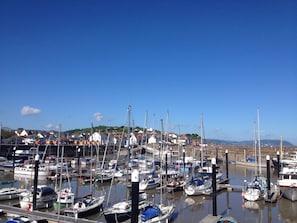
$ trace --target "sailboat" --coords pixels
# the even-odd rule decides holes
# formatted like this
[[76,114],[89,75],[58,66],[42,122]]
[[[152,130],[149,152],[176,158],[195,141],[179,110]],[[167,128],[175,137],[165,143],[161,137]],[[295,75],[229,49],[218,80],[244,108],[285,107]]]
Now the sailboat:
[[[128,220],[131,219],[132,213],[132,199],[128,199],[128,200],[121,201],[114,204],[110,207],[104,210],[104,216],[107,223],[119,222],[123,222]],[[148,200],[147,199],[147,194],[144,192],[139,192],[139,199],[138,208],[139,210],[143,210],[145,208],[150,204]]]
[[[163,192],[162,186],[163,182],[163,178],[161,176],[160,185],[161,189],[160,190],[160,202],[161,203],[157,204],[156,203],[148,206],[142,211],[139,217],[139,222],[143,222],[150,223],[157,222],[159,223],[164,222],[169,222],[173,215],[175,210],[175,205],[167,205],[163,204],[163,198],[162,190]],[[163,133],[163,120],[161,120],[162,133]],[[163,147],[164,147],[163,143],[162,142],[161,148],[163,154]],[[161,133],[161,143],[162,141],[162,135]],[[161,170],[162,168],[162,161],[161,163]]]
[[[203,150],[206,146],[203,139],[204,139],[203,118],[201,113],[200,118],[200,142],[201,152],[199,173],[200,175],[197,177],[193,177],[193,175],[189,181],[188,180],[184,188],[185,193],[189,196],[201,195],[210,194],[212,190],[212,181],[210,177],[208,177],[212,175],[212,168],[207,166],[204,166],[204,159]],[[222,176],[220,175],[219,175],[217,176]]]
[[[103,213],[106,221],[107,223],[122,222],[126,221],[130,219],[131,219],[132,213],[132,199],[130,198],[123,201],[118,202],[109,207],[106,208]],[[147,206],[149,205],[149,201],[147,199],[147,194],[144,192],[139,192],[139,196],[138,209],[141,210]],[[123,129],[122,135],[117,154],[117,159],[116,157],[115,163],[117,163],[120,155],[122,142],[123,137],[124,133]],[[107,199],[107,204],[108,204],[115,175],[113,174],[114,177],[112,178],[110,187]],[[112,168],[113,172],[115,173],[116,169]]]
[[[92,177],[93,179],[92,172],[92,163],[91,161],[90,174],[90,193],[85,196],[80,200],[76,202],[73,206],[67,209],[63,210],[63,215],[79,218],[87,217],[93,214],[100,212],[100,210],[103,210],[103,204],[105,197],[105,195],[95,196],[93,195],[92,182],[93,182]],[[91,157],[93,153],[92,145],[91,148]],[[91,159],[92,161],[92,156]]]
[[[200,148],[201,154],[200,167],[198,170],[198,174],[199,174],[204,178],[211,178],[212,174],[212,167],[208,161],[207,163],[205,159],[204,161],[204,150],[206,150],[207,144],[204,139],[205,139],[204,130],[203,120],[203,116],[201,113],[200,118]],[[218,165],[216,168],[216,180],[218,181],[222,180],[223,176],[222,172],[220,171]]]
[[190,196],[201,195],[206,195],[211,193],[212,189],[212,180],[210,179],[206,179],[202,177],[194,178],[193,176],[186,184],[184,187],[184,192],[185,190],[186,195]]
[[[257,162],[258,164],[256,172],[258,173],[253,178],[250,182],[245,181],[245,188],[242,194],[245,200],[250,201],[256,201],[264,199],[268,201],[269,199],[269,202],[276,201],[276,194],[277,190],[276,186],[271,183],[267,181],[267,177],[262,176],[261,167],[261,157],[260,128],[259,113],[259,109],[257,110],[258,132],[258,142],[256,140],[256,135],[255,138],[255,154],[256,152],[256,143],[258,143],[258,156]],[[271,193],[272,191],[273,189],[273,193]],[[270,185],[267,184],[270,183]],[[271,196],[274,195],[273,197]]]
[[[64,188],[62,188],[62,183],[63,177],[62,179],[63,173],[63,169],[61,166],[60,173],[59,185],[58,189],[56,189],[57,196],[57,200],[55,201],[53,205],[55,210],[59,211],[62,207],[63,208],[69,207],[73,205],[75,200],[75,195],[73,191],[72,193],[72,189],[71,185],[68,171],[68,167],[66,165],[66,175],[67,179],[68,187]],[[62,148],[62,154],[60,160],[61,160],[60,163],[63,163],[64,149],[64,145]],[[59,153],[59,144],[58,146],[58,155]],[[56,181],[56,186],[58,182],[59,181]]]

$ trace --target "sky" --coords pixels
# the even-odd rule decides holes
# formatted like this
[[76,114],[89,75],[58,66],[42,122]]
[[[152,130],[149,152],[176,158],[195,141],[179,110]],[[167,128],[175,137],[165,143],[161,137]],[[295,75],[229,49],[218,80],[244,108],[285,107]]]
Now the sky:
[[[127,126],[130,117],[131,126],[147,127],[181,134],[186,133],[201,134],[203,129],[205,138],[229,140],[253,140],[255,132],[259,132],[262,139],[282,139],[297,145],[297,1],[293,0],[280,1],[245,0],[241,1],[229,0],[148,0],[89,0],[85,1],[69,0],[0,0],[0,73],[1,87],[0,122],[2,127],[44,130],[53,130],[61,126],[62,131],[99,125],[116,126]],[[128,116],[129,105],[131,110]]]

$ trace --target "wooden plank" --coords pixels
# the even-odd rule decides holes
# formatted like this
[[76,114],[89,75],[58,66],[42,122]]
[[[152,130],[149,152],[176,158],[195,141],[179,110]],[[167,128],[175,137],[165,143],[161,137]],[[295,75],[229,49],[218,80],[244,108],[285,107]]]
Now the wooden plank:
[[78,218],[76,219],[72,217],[61,215],[49,212],[42,212],[37,210],[29,212],[25,210],[20,208],[2,204],[0,204],[0,209],[5,213],[7,213],[15,215],[24,216],[31,218],[33,219],[31,220],[38,220],[45,219],[49,221],[50,222],[54,222],[67,223],[71,222],[84,223],[99,223],[96,221],[83,218]]

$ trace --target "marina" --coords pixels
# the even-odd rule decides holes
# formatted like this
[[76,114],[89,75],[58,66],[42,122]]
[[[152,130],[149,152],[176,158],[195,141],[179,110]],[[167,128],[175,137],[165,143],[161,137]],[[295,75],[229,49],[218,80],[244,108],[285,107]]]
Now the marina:
[[[218,216],[231,216],[235,219],[240,219],[240,222],[289,222],[287,223],[296,222],[297,215],[294,210],[297,210],[297,203],[281,197],[276,203],[268,203],[262,200],[254,202],[245,201],[241,194],[245,179],[252,179],[254,172],[253,168],[238,166],[234,164],[230,164],[228,168],[229,176],[228,182],[221,182],[218,187],[217,200],[217,210]],[[160,195],[160,188],[145,191],[150,199],[158,202],[162,198],[164,204],[175,204],[175,211],[171,222],[212,222],[206,219],[212,219],[212,204],[213,206],[212,196],[206,194],[197,196],[187,196],[183,191],[179,191],[171,193],[163,193],[161,198]],[[107,194],[111,188],[108,205],[104,200],[103,209],[113,204],[126,199],[129,194],[129,188],[123,180],[116,180],[110,188],[110,183],[96,183],[93,185],[95,194],[102,194],[102,192]],[[13,200],[3,201],[0,203],[3,210],[28,216],[34,213],[18,209],[19,202],[18,198]],[[80,197],[88,193],[90,186],[78,178],[72,178],[71,183],[74,192]],[[58,219],[61,223],[65,219],[69,221],[67,217],[56,214],[53,208],[37,211],[45,214],[47,219],[54,221]],[[15,186],[23,187],[27,183],[26,180],[20,181],[14,181],[13,173],[7,173],[3,172],[1,176],[2,180],[9,180]],[[102,210],[100,212],[85,218],[87,222],[106,222]],[[271,177],[271,181],[275,182],[277,179],[277,175],[274,171]],[[225,165],[221,165],[222,172],[226,174],[226,170]],[[54,187],[53,181],[47,181],[48,185]],[[84,222],[83,218],[77,218],[77,222]],[[8,205],[14,209],[8,209]],[[3,215],[2,219],[7,219]],[[62,183],[67,185],[67,182]]]

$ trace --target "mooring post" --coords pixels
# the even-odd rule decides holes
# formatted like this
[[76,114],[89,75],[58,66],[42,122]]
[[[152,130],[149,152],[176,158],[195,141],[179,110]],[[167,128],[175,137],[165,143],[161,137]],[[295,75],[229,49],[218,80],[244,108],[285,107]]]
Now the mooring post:
[[217,205],[216,188],[216,159],[214,158],[213,157],[211,161],[212,165],[212,191],[213,207],[213,216],[217,216]]
[[[15,157],[16,147],[14,147],[13,150],[13,171],[15,167]],[[1,145],[1,141],[0,143]]]
[[277,152],[277,176],[279,179],[280,168],[281,164],[280,163],[280,154],[278,150]]
[[228,171],[229,173],[228,168],[229,163],[228,158],[228,150],[225,150],[226,166],[226,178],[229,179],[229,174]]
[[268,154],[266,157],[266,161],[267,175],[267,188],[269,194],[270,192],[270,188],[271,190],[270,185],[270,157]]
[[138,202],[139,204],[139,171],[136,169],[134,169],[131,175],[132,189],[132,208],[131,223],[138,223],[139,207]]
[[39,154],[36,154],[35,157],[35,167],[34,172],[35,170],[34,175],[34,181],[33,196],[33,210],[36,210],[37,209],[36,204],[36,198],[38,178],[39,161]]

